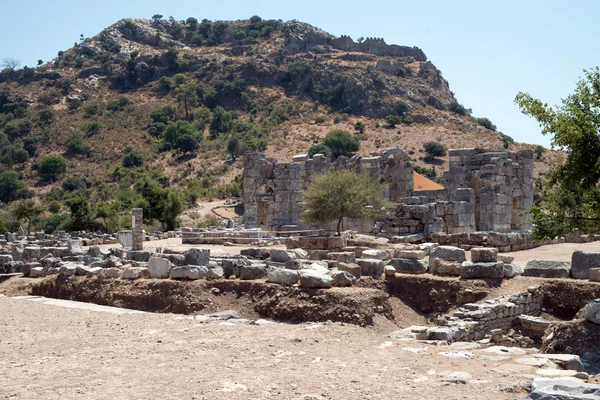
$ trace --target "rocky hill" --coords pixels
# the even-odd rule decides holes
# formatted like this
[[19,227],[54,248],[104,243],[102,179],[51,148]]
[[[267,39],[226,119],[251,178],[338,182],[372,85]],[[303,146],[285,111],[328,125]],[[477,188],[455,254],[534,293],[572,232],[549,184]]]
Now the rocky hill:
[[[33,195],[50,208],[56,225],[64,224],[76,200],[83,199],[87,220],[69,227],[115,228],[125,223],[128,206],[151,203],[152,191],[167,199],[170,192],[182,191],[185,205],[193,205],[197,198],[239,194],[240,155],[248,151],[262,151],[283,161],[319,142],[329,130],[340,129],[356,132],[361,140],[361,154],[392,146],[404,148],[429,176],[441,175],[447,160],[424,160],[423,143],[434,140],[449,148],[480,146],[522,148],[535,146],[514,143],[510,137],[497,132],[489,119],[473,117],[456,99],[446,80],[421,49],[388,44],[378,38],[354,41],[346,35],[338,38],[308,24],[296,21],[263,20],[257,16],[245,21],[167,20],[157,17],[150,20],[123,19],[92,38],[84,38],[71,49],[59,52],[57,58],[36,68],[6,69],[0,74],[0,162],[2,170],[16,170],[19,181],[11,190],[2,188],[7,174],[0,178],[0,200],[4,203]],[[536,173],[544,173],[550,164],[560,161],[560,155],[545,151],[536,163]],[[111,208],[97,213],[107,203]]]

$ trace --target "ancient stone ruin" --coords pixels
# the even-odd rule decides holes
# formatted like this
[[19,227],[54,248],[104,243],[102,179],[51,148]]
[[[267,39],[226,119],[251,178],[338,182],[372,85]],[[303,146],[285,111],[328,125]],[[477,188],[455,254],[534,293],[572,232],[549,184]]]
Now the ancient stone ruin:
[[[305,223],[301,220],[303,209],[302,191],[308,187],[317,175],[326,173],[333,168],[345,168],[359,173],[366,172],[383,185],[388,199],[397,204],[395,215],[390,219],[373,224],[354,221],[345,221],[344,228],[366,233],[384,234],[397,242],[417,242],[439,237],[433,234],[469,234],[477,232],[495,232],[499,233],[524,232],[531,227],[526,215],[520,215],[533,204],[533,152],[529,150],[516,152],[485,149],[460,149],[450,150],[450,167],[443,177],[444,187],[433,190],[419,190],[415,188],[412,164],[403,149],[385,149],[378,154],[367,156],[341,157],[334,162],[320,154],[310,158],[306,155],[295,156],[291,163],[281,163],[262,154],[250,154],[245,159],[243,181],[245,213],[244,218],[246,228],[264,228],[268,230],[327,228]],[[527,238],[521,237],[521,242],[525,242]]]
[[339,50],[354,52],[360,52],[367,53],[379,56],[410,57],[417,61],[427,61],[427,57],[423,51],[417,47],[413,47],[394,45],[388,45],[383,38],[374,38],[368,37],[361,43],[356,43],[348,35],[342,35],[340,38],[334,39],[329,43],[331,46]]

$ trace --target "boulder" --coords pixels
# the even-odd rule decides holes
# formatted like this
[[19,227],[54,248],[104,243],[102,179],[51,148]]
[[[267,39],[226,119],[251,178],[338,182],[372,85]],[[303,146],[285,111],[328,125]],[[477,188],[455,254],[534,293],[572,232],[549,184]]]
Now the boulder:
[[480,263],[478,262],[484,263],[497,262],[498,248],[472,248],[471,251],[471,261],[474,263]]
[[345,263],[339,262],[336,267],[337,269],[348,272],[357,278],[360,278],[362,274],[362,268],[359,264]]
[[2,266],[9,263],[13,261],[13,256],[8,254],[0,254],[0,266]]
[[127,252],[127,258],[133,261],[140,262],[148,262],[149,260],[152,255],[153,254],[146,250],[132,250]]
[[160,279],[164,279],[169,278],[171,269],[173,265],[170,261],[164,258],[154,256],[149,259],[147,267],[149,273],[152,278]]
[[267,278],[269,282],[271,282],[287,286],[291,286],[297,283],[299,279],[300,275],[298,271],[283,268],[271,267],[267,271]]
[[105,260],[104,265],[105,268],[118,268],[123,266],[122,260],[119,258],[113,255],[111,255]]
[[578,312],[577,316],[580,318],[584,318],[589,321],[595,324],[600,324],[600,299],[596,299],[591,301],[587,304]]
[[363,251],[361,257],[368,258],[372,259],[387,260],[387,259],[389,255],[387,251],[378,249],[369,249]]
[[378,278],[383,274],[385,263],[384,261],[377,259],[364,259],[362,258],[357,260],[358,265],[361,267],[361,274],[364,276],[369,276],[373,277]]
[[209,261],[210,257],[210,250],[208,249],[192,248],[184,253],[184,263],[188,265],[204,266],[208,266]]
[[342,287],[352,286],[357,278],[349,272],[341,270],[331,270],[329,273],[333,281],[333,286]]
[[578,279],[589,279],[589,272],[590,268],[596,268],[600,267],[600,253],[596,253],[586,252],[579,250],[577,250],[572,253],[571,270],[571,274],[573,278]]
[[284,263],[289,260],[296,259],[308,259],[308,254],[305,250],[301,249],[270,249],[270,257],[271,261]]
[[31,268],[29,275],[30,278],[39,278],[43,276],[43,267],[33,267],[35,268]]
[[231,259],[222,259],[222,268],[224,272],[224,276],[227,277],[234,275],[239,278],[240,274],[240,270],[241,266],[250,264],[248,260],[244,258],[235,258]]
[[148,269],[143,267],[134,267],[126,269],[122,270],[121,278],[124,279],[132,280],[141,278],[149,275]]
[[101,257],[108,256],[110,253],[109,249],[102,247],[97,246],[93,246],[88,249],[88,254],[93,257]]
[[208,272],[208,268],[205,266],[199,266],[190,265],[186,266],[177,266],[170,269],[170,279],[188,279],[193,280],[200,279],[206,276]]
[[414,258],[395,258],[390,261],[388,265],[393,266],[396,272],[400,273],[409,274],[425,274],[428,270],[428,265],[426,261]]
[[395,275],[396,271],[395,267],[392,266],[392,265],[388,265],[384,267],[384,273],[386,277],[391,277]]
[[210,267],[207,272],[206,277],[206,278],[210,280],[223,278],[224,276],[224,271],[222,267],[217,265],[218,266]]
[[328,254],[328,259],[346,263],[356,263],[356,256],[354,252],[331,252],[329,253]]
[[100,275],[106,278],[115,278],[115,279],[120,277],[121,273],[120,269],[116,268],[105,268],[107,269],[103,269],[103,274]]
[[104,268],[98,267],[94,267],[96,268],[90,268],[86,276],[90,277],[95,276],[103,276],[103,274]]
[[240,273],[239,277],[243,280],[253,280],[265,278],[267,276],[266,265],[264,264],[252,264],[250,265],[242,265],[240,268]]
[[333,284],[333,278],[327,273],[323,273],[318,271],[310,270],[301,270],[300,273],[300,286],[307,288],[331,288]]
[[37,262],[27,262],[29,263],[25,263],[22,268],[21,271],[25,277],[28,277],[31,269],[36,267],[40,267],[42,266],[41,263]]
[[75,239],[69,239],[67,242],[67,246],[69,254],[69,255],[73,256],[80,255],[84,254],[84,252],[82,244],[82,240],[78,238],[73,238]]
[[90,271],[91,271],[91,267],[90,267],[83,265],[76,265],[75,270],[75,275],[80,276],[87,276]]
[[590,384],[579,381],[573,380],[547,379],[538,378],[533,380],[532,387],[532,392],[524,400],[577,400],[596,399],[600,398],[600,385],[596,384]]
[[475,279],[479,278],[484,279],[502,279],[504,276],[504,262],[472,262],[466,261],[462,263],[460,270],[460,274],[461,278],[466,279]]
[[550,278],[567,278],[570,276],[571,268],[571,263],[567,261],[561,261],[543,260],[535,259],[527,262],[523,275],[528,276]]

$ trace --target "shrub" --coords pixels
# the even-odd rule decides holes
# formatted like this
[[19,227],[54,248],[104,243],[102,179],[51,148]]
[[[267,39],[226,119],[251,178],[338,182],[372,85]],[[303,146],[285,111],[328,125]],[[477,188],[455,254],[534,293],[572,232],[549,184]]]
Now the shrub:
[[52,213],[57,213],[59,212],[61,207],[59,202],[55,200],[52,200],[48,206],[48,210]]
[[6,170],[0,173],[0,201],[4,203],[8,203],[12,201],[23,197],[27,191],[24,182],[19,179],[19,174],[15,171]]
[[187,133],[180,136],[176,139],[174,147],[178,150],[184,153],[190,153],[196,151],[199,147],[199,142],[198,135],[194,134],[189,134]]
[[38,168],[38,172],[43,181],[56,181],[62,174],[66,173],[67,169],[67,164],[66,160],[62,157],[57,155],[47,155],[41,158]]
[[326,119],[326,117],[324,116],[317,116],[315,119],[315,123],[317,124],[321,124],[325,123]]
[[90,152],[90,147],[85,142],[82,138],[80,134],[73,134],[67,143],[67,154],[76,155],[76,154],[83,155],[87,156]]
[[103,106],[102,103],[96,101],[86,104],[84,108],[84,117],[88,118],[89,117],[96,115],[101,115],[103,110]]
[[236,135],[232,135],[229,140],[227,146],[227,151],[231,156],[232,160],[234,161],[236,160],[236,156],[240,153],[241,148],[239,139]]
[[143,164],[143,156],[140,151],[133,150],[128,153],[124,158],[122,162],[123,167],[127,168],[138,167],[142,166]]
[[496,131],[497,127],[492,123],[492,121],[487,118],[477,118],[476,120],[478,124],[479,125],[487,129],[494,131]]
[[461,104],[456,101],[454,101],[446,105],[447,110],[455,113],[461,115],[465,116],[469,115],[469,110],[468,110]]
[[428,158],[432,158],[444,156],[446,155],[446,150],[442,144],[436,141],[429,141],[424,144],[423,147],[426,153]]
[[365,132],[366,126],[364,122],[363,121],[359,121],[355,123],[354,127],[355,131],[356,131],[362,134],[363,133]]
[[536,157],[536,159],[541,159],[542,155],[545,151],[545,149],[543,146],[539,145],[537,145],[534,150],[534,153]]
[[83,190],[87,188],[87,181],[85,178],[77,176],[73,176],[66,179],[63,182],[61,186],[64,190],[68,192],[72,192],[80,190]]
[[315,144],[310,147],[308,151],[308,155],[312,158],[315,154],[322,154],[327,157],[331,157],[331,149],[327,146],[323,144]]
[[210,125],[210,131],[213,138],[217,137],[219,133],[226,133],[230,130],[232,123],[232,115],[220,106],[218,106],[214,109],[212,119]]
[[97,133],[101,131],[102,125],[103,124],[98,121],[92,121],[84,126],[84,130],[88,135],[92,135]]
[[396,127],[396,125],[401,123],[402,122],[402,118],[398,116],[394,115],[389,115],[385,118],[388,125],[391,129],[392,128]]
[[50,109],[44,109],[39,111],[37,115],[38,117],[38,125],[41,127],[47,126],[51,125],[54,121],[55,117],[55,113],[54,110]]
[[70,111],[74,111],[80,108],[83,103],[81,99],[75,97],[75,98],[68,99],[67,105],[69,110]]
[[[177,145],[177,142],[180,137],[187,136],[198,136],[198,133],[193,125],[186,121],[181,120],[176,122],[170,122],[167,126],[164,132],[163,141],[166,149],[178,148],[184,152],[183,148]],[[181,146],[185,147],[190,143],[189,138],[187,138],[179,143]],[[189,149],[192,147],[186,147]]]
[[354,135],[347,131],[341,130],[335,130],[329,132],[325,137],[322,142],[322,144],[330,148],[333,157],[336,158],[342,155],[350,155],[360,149],[360,142],[358,138]]

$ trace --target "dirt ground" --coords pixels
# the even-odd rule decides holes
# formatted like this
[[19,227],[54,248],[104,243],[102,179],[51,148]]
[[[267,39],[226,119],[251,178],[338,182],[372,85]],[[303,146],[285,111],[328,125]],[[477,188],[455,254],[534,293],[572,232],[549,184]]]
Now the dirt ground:
[[[444,352],[457,353],[457,349],[444,345],[398,341],[375,329],[339,324],[285,324],[251,325],[244,323],[204,323],[189,319],[178,319],[174,314],[140,314],[118,315],[46,305],[19,299],[0,297],[0,393],[11,399],[306,399],[418,399],[439,397],[442,390],[444,399],[521,399],[526,395],[513,385],[534,375],[537,368],[516,363],[522,355],[512,357],[515,361],[499,360],[496,354],[470,349],[471,356],[449,357],[438,354]],[[466,384],[442,382],[446,372],[464,371],[471,375]]]

